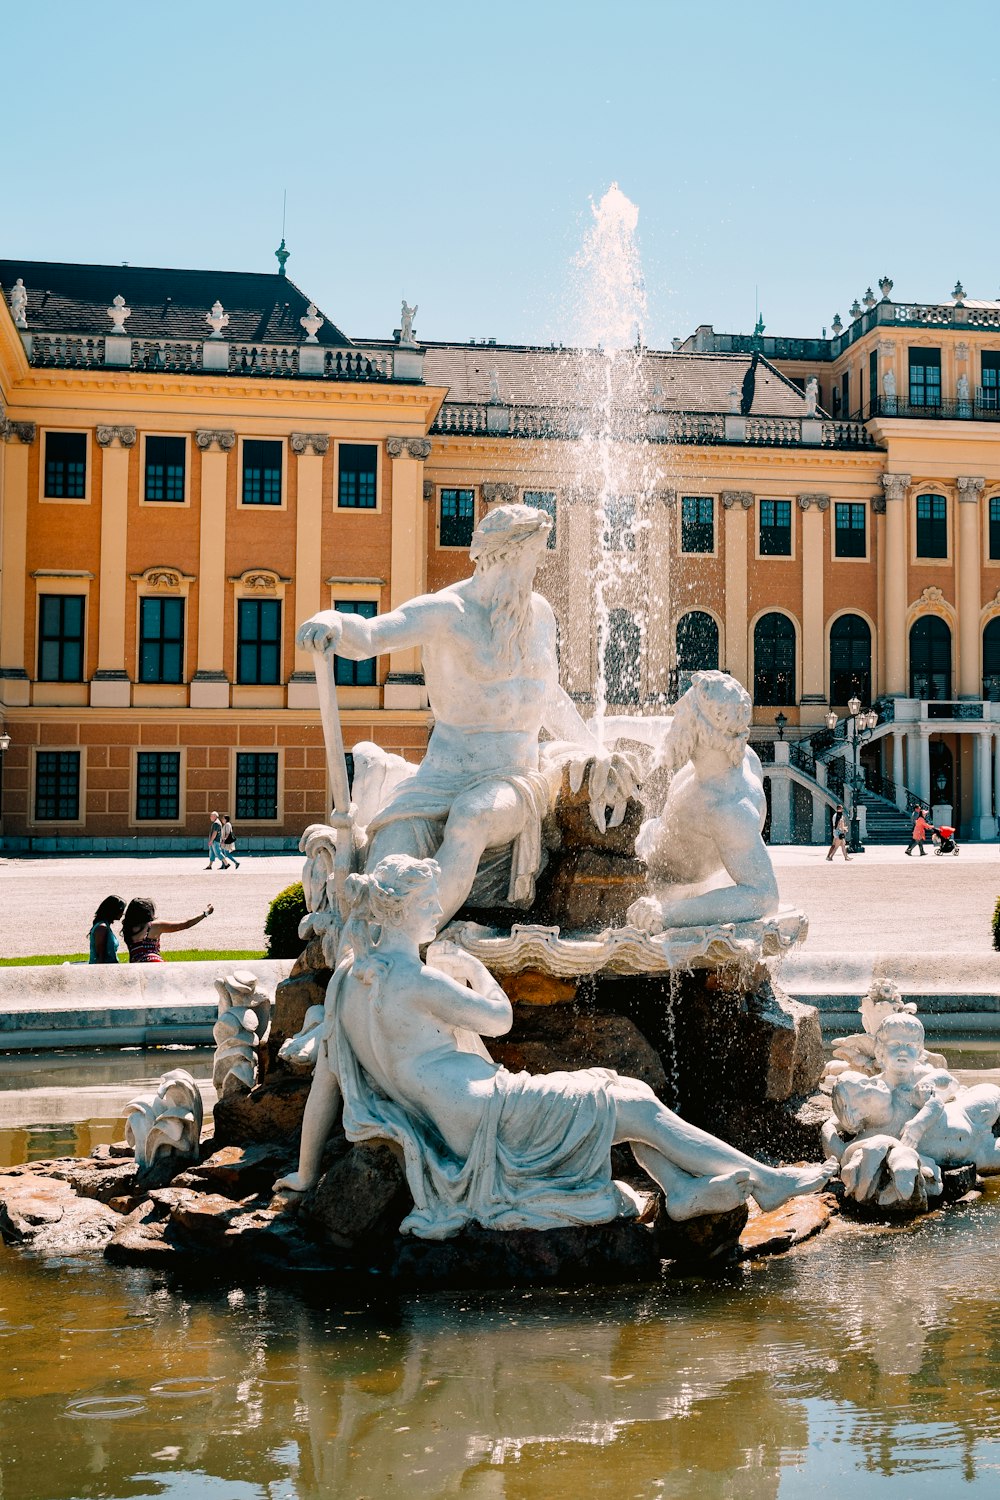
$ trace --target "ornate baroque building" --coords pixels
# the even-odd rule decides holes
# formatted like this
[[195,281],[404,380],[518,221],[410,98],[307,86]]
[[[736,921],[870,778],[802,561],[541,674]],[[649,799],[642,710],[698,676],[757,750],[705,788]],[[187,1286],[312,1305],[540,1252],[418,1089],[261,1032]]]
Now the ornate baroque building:
[[[186,848],[203,839],[209,810],[229,811],[250,847],[285,847],[327,812],[326,772],[311,659],[294,648],[295,624],[322,606],[374,612],[467,574],[470,532],[489,504],[513,498],[548,509],[555,523],[539,582],[559,617],[562,679],[586,712],[601,665],[614,712],[661,711],[698,667],[722,665],[749,685],[755,701],[755,741],[767,765],[773,840],[824,838],[829,802],[857,791],[870,836],[897,834],[909,798],[931,801],[973,837],[993,837],[1000,791],[1000,305],[953,296],[941,304],[896,303],[886,279],[827,340],[718,335],[707,325],[669,352],[642,351],[625,361],[627,390],[596,406],[602,357],[548,348],[418,342],[405,315],[394,339],[351,341],[286,276],[0,261],[0,695],[3,840],[7,848]],[[370,737],[415,759],[426,742],[428,718],[417,652],[336,667],[347,747]],[[878,725],[855,736],[850,699],[877,710]]]

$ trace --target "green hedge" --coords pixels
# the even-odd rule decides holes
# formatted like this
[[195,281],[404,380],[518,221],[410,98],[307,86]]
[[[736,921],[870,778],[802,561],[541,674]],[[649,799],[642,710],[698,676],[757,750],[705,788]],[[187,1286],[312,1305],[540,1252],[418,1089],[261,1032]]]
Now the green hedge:
[[993,913],[992,924],[993,946],[995,950],[1000,950],[1000,898],[998,898]]
[[265,924],[268,958],[293,959],[298,958],[305,945],[298,935],[298,927],[307,910],[301,881],[295,882],[279,892],[271,902]]

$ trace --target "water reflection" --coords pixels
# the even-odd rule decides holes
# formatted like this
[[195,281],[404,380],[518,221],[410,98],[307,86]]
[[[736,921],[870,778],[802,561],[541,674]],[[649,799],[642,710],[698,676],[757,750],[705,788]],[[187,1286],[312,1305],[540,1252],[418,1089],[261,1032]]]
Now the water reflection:
[[847,1483],[864,1495],[885,1479],[909,1476],[903,1494],[919,1494],[922,1480],[964,1479],[963,1493],[995,1479],[1000,1362],[1000,1198],[907,1231],[832,1234],[794,1257],[760,1265],[725,1284],[678,1284],[631,1293],[512,1294],[494,1299],[436,1297],[399,1306],[338,1304],[332,1288],[197,1290],[168,1286],[161,1277],[78,1261],[54,1267],[0,1250],[0,1492],[5,1497],[182,1495],[379,1497],[404,1492],[414,1500],[457,1494],[509,1499],[572,1496],[776,1497]]

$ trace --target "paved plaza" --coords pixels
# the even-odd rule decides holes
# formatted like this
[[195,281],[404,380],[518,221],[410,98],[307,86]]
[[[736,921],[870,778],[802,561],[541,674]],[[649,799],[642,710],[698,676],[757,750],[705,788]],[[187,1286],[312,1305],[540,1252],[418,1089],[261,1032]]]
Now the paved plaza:
[[[0,957],[83,951],[95,906],[108,894],[152,896],[163,918],[183,919],[214,903],[214,915],[188,931],[163,938],[163,949],[263,951],[266,910],[275,893],[301,875],[300,855],[245,856],[240,871],[204,871],[204,856],[32,858],[0,858]],[[846,864],[839,857],[830,865],[819,848],[779,847],[772,849],[783,902],[799,906],[810,917],[809,949],[847,956],[871,952],[991,954],[991,912],[1000,892],[1000,854],[996,845],[965,845],[958,857],[905,857],[902,848],[872,847]]]

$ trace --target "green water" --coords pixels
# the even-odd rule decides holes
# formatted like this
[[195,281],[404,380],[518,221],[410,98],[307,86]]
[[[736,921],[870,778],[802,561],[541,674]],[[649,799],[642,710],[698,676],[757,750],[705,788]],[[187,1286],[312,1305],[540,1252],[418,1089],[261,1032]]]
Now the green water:
[[745,1267],[726,1280],[673,1282],[637,1290],[385,1299],[374,1280],[367,1300],[345,1299],[329,1281],[297,1288],[187,1287],[156,1273],[110,1268],[98,1258],[45,1262],[0,1246],[0,1498],[177,1496],[177,1500],[281,1500],[299,1496],[423,1500],[451,1495],[486,1500],[558,1500],[594,1496],[739,1500],[997,1495],[1000,1480],[1000,1179],[981,1202],[897,1231],[833,1230],[791,1255]]

